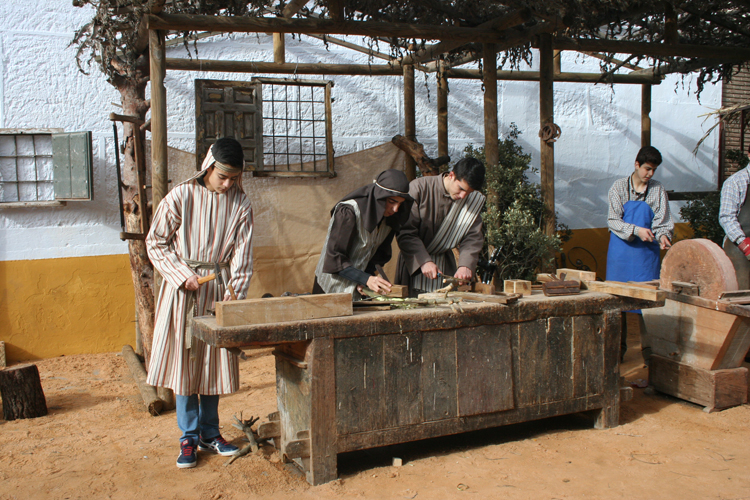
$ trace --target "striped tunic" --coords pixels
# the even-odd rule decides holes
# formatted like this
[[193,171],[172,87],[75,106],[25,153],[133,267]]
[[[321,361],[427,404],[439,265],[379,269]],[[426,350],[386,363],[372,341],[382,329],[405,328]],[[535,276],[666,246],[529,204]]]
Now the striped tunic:
[[[458,267],[468,267],[474,274],[484,241],[480,212],[484,204],[485,198],[480,192],[474,191],[461,200],[452,200],[445,189],[443,181],[445,174],[438,176],[421,177],[411,182],[409,193],[415,200],[409,221],[404,225],[397,236],[400,252],[397,268],[397,284],[410,285],[410,289],[418,289],[422,291],[431,291],[443,285],[439,281],[426,279],[418,270],[427,262],[433,261],[445,275],[454,275]],[[459,260],[456,264],[452,248],[459,248]]]
[[[193,273],[205,276],[214,271],[207,269],[192,270],[184,259],[212,263],[229,262],[229,269],[223,273],[226,281],[227,275],[239,299],[245,298],[252,274],[252,208],[244,192],[236,184],[222,195],[209,191],[194,178],[175,187],[163,199],[154,215],[154,222],[146,239],[147,251],[155,268],[163,278],[156,307],[154,334],[147,383],[172,389],[176,394],[188,396],[194,394],[215,395],[232,393],[239,389],[238,358],[224,349],[212,347],[193,337],[191,348],[186,348],[185,331],[187,324],[188,294],[195,294],[195,315],[205,315],[207,309],[214,307],[216,280],[207,282],[194,292],[188,291],[182,286]],[[225,300],[229,298],[227,292],[223,291]]]
[[[369,232],[365,229],[357,202],[353,200],[348,200],[337,204],[337,209],[339,205],[345,204],[352,208],[356,216],[356,224],[357,230],[356,239],[349,252],[348,258],[354,268],[364,271],[370,260],[391,232],[392,228],[386,225],[385,217],[373,231]],[[334,214],[331,218],[326,238],[315,273],[318,283],[326,293],[352,293],[357,299],[360,295],[356,291],[357,283],[338,275],[323,272],[326,257],[326,253],[331,235],[331,228],[333,227],[336,213],[334,208]]]

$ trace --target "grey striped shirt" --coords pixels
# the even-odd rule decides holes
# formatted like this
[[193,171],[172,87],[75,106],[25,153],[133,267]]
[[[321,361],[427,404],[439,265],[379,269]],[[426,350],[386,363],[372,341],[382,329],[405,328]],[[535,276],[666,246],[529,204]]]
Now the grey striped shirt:
[[623,240],[630,241],[637,236],[637,226],[623,221],[624,205],[629,201],[645,201],[655,214],[651,226],[656,242],[665,234],[671,242],[673,238],[674,226],[671,215],[666,191],[661,183],[650,178],[647,189],[640,193],[635,190],[629,176],[615,181],[609,191],[608,197],[609,201],[608,221],[609,230]]

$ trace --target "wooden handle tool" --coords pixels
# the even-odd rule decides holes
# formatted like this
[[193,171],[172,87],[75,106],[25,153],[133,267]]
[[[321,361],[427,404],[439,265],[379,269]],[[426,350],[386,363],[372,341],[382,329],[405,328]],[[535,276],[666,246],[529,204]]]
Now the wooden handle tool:
[[[198,280],[198,284],[201,285],[205,283],[216,279],[216,273],[212,273],[204,277],[199,278]],[[229,290],[232,300],[237,300],[237,298],[235,292],[232,287],[231,284],[227,283],[227,289]]]

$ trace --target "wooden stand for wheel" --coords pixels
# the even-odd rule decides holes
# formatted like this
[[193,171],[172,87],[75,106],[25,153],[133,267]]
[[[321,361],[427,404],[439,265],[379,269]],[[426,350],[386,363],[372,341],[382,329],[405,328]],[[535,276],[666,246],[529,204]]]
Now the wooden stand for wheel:
[[747,403],[748,391],[748,369],[743,367],[729,369],[709,370],[674,361],[658,355],[652,355],[650,359],[649,372],[649,384],[659,391],[704,406],[704,411],[711,412]]
[[3,402],[3,416],[6,421],[25,418],[34,418],[47,415],[48,411],[44,394],[41,384],[38,368],[33,364],[24,364],[0,370],[0,392]]

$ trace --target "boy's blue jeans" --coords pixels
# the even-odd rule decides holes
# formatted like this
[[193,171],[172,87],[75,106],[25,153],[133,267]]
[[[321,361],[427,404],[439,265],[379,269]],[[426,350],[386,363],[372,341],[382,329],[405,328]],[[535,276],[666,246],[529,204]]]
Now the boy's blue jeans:
[[175,395],[177,422],[179,428],[182,432],[181,441],[188,437],[197,445],[199,439],[201,436],[205,442],[220,436],[218,411],[219,395],[200,395],[194,394],[189,396]]

